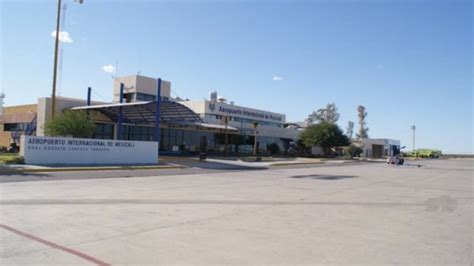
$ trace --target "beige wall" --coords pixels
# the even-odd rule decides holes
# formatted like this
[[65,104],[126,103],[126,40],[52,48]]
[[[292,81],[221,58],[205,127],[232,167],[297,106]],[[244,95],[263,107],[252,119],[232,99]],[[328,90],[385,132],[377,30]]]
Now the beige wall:
[[[124,93],[133,93],[137,92],[152,95],[156,95],[157,79],[152,78],[138,75],[133,75],[129,76],[119,77],[114,79],[113,86],[114,102],[119,102],[120,98],[120,83],[123,83],[125,87]],[[162,80],[161,89],[161,97],[171,97],[171,82]]]
[[202,118],[206,111],[206,101],[180,101],[179,103],[186,106],[192,110],[194,112],[200,115],[201,115]]

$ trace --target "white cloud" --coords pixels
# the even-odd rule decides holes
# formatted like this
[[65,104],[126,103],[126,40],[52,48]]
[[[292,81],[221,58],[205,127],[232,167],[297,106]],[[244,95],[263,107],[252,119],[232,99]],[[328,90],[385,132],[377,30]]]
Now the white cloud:
[[116,67],[110,64],[108,65],[106,65],[102,67],[102,70],[107,73],[112,73],[112,74],[116,72]]
[[272,80],[275,81],[279,81],[283,80],[283,77],[278,76],[274,75],[273,76]]
[[[73,41],[69,35],[69,33],[65,31],[60,31],[59,37],[59,41],[65,43],[72,43]],[[52,31],[51,34],[51,36],[55,38],[56,36],[56,31]]]

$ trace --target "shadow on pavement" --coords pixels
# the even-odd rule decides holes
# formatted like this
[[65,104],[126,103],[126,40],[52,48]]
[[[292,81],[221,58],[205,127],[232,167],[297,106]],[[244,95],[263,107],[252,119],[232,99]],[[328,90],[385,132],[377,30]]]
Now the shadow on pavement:
[[349,178],[355,178],[358,176],[342,175],[293,175],[295,176],[290,176],[290,178],[295,178],[310,179],[329,180],[337,180]]

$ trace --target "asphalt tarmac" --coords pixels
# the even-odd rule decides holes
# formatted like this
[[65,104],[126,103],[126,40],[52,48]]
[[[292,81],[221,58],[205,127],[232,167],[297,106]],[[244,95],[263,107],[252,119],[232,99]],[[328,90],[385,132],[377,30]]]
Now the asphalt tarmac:
[[[324,165],[260,170],[219,170],[167,176],[160,169],[160,175],[137,178],[136,171],[131,172],[131,177],[72,179],[41,182],[9,182],[0,184],[0,265],[267,265],[471,265],[473,250],[473,160],[433,160],[423,162],[421,167],[415,164],[397,166],[378,163],[341,164],[337,166]],[[81,175],[91,175],[82,171]]]

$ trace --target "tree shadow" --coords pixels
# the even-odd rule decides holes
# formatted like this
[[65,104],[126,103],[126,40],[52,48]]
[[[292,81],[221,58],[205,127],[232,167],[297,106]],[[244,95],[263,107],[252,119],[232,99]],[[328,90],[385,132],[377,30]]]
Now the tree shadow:
[[314,174],[312,175],[298,175],[290,176],[290,178],[305,179],[309,179],[326,180],[337,180],[351,178],[355,178],[358,176],[346,175],[320,175]]

